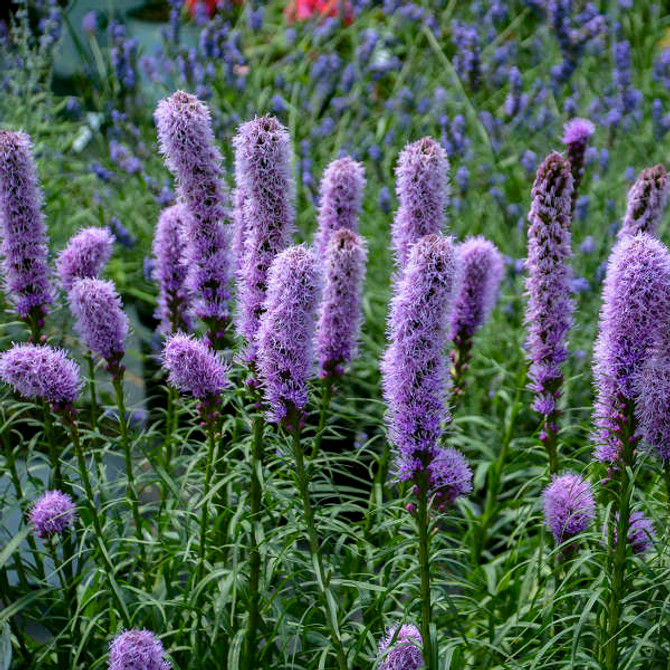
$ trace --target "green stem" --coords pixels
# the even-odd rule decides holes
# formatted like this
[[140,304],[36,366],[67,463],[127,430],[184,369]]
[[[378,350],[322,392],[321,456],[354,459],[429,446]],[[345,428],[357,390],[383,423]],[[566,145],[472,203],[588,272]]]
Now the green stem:
[[453,412],[459,404],[466,387],[466,373],[469,368],[469,363],[471,359],[472,339],[465,331],[460,331],[454,338],[454,347],[450,355],[452,363],[451,369],[452,385],[451,403]]
[[93,430],[97,432],[98,428],[97,422],[97,418],[99,414],[97,399],[95,377],[95,365],[92,357],[89,353],[86,357],[88,366],[89,376],[88,383],[91,406],[91,426]]
[[43,404],[44,430],[45,436],[48,445],[52,470],[53,481],[56,489],[63,491],[70,492],[69,484],[66,488],[64,478],[62,474],[59,455],[54,433],[54,425],[50,407],[46,401]]
[[319,452],[327,420],[328,412],[333,394],[333,379],[329,376],[324,380],[323,384],[320,415],[319,422],[311,454],[311,459],[315,459]]
[[309,480],[305,469],[303,452],[301,445],[301,434],[300,421],[295,410],[291,415],[289,421],[293,427],[292,431],[293,437],[292,444],[294,456],[296,463],[296,479],[303,509],[311,553],[316,570],[316,575],[330,631],[331,641],[335,649],[339,669],[344,670],[348,668],[337,621],[336,602],[330,590],[323,566],[323,562],[317,534],[313,509],[309,497]]
[[557,474],[559,466],[558,455],[558,444],[557,427],[556,423],[557,419],[557,414],[555,412],[545,418],[543,428],[545,437],[542,441],[547,452],[549,463],[549,470],[551,474]]
[[200,558],[198,572],[199,580],[202,579],[204,572],[204,566],[206,555],[206,545],[209,503],[208,498],[212,475],[212,468],[215,446],[215,431],[214,426],[211,422],[208,428],[208,446],[205,469],[205,479],[203,497],[203,506],[201,515],[200,536]]
[[430,534],[428,512],[428,482],[426,473],[424,469],[420,474],[418,484],[417,524],[418,528],[420,582],[421,608],[421,632],[423,640],[424,661],[426,670],[436,670],[437,666],[435,662],[435,650],[433,650],[431,634],[431,596],[430,573]]
[[177,416],[175,404],[176,406],[177,391],[171,386],[168,387],[167,404],[166,429],[164,444],[164,463],[166,470],[169,468],[172,458],[172,445],[173,433],[175,432]]

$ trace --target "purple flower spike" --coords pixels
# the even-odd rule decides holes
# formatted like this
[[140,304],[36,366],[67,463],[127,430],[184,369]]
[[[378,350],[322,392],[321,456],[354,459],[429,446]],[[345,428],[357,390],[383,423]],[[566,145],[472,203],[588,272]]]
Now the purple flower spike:
[[338,366],[348,364],[357,354],[357,338],[362,318],[360,306],[367,254],[365,241],[353,231],[343,228],[333,233],[325,253],[325,282],[323,300],[321,304],[316,343],[316,353],[323,373],[327,375],[332,374]]
[[380,641],[379,646],[378,658],[381,662],[378,670],[417,670],[425,665],[422,655],[423,640],[420,632],[417,627],[411,624],[404,624],[399,626],[397,625],[387,629],[385,637]]
[[444,511],[447,507],[452,505],[456,498],[469,494],[472,490],[473,473],[463,454],[455,448],[439,448],[434,455],[428,466],[428,475],[429,495],[434,496],[433,505],[438,511]]
[[189,302],[186,287],[187,268],[185,255],[187,246],[186,233],[189,210],[182,202],[163,210],[159,218],[154,237],[152,247],[155,264],[152,277],[159,283],[158,307],[155,316],[161,320],[159,331],[165,334],[178,330],[190,331],[193,326],[188,312]]
[[526,289],[528,298],[525,319],[528,335],[531,389],[537,394],[533,409],[547,417],[555,412],[563,376],[560,365],[567,359],[566,337],[572,322],[574,305],[570,297],[571,268],[568,264],[571,256],[570,239],[570,208],[573,180],[568,162],[559,153],[551,153],[538,169],[531,193],[532,201],[529,217],[527,271]]
[[216,145],[212,129],[209,109],[194,96],[179,90],[171,96],[159,102],[155,114],[160,148],[165,157],[167,166],[177,179],[178,189],[191,215],[187,220],[186,230],[188,243],[187,256],[187,287],[194,297],[194,310],[196,315],[207,323],[214,335],[224,327],[229,315],[228,307],[230,278],[228,240],[225,222],[225,197],[221,165],[222,157]]
[[659,224],[666,208],[670,186],[667,173],[663,165],[658,165],[644,169],[640,174],[628,193],[627,208],[622,227],[618,234],[620,238],[642,232],[657,235]]
[[275,117],[260,117],[241,125],[234,140],[236,153],[237,195],[237,206],[243,209],[243,231],[239,232],[236,244],[244,250],[244,260],[241,264],[239,290],[239,312],[238,331],[246,340],[246,358],[252,362],[255,358],[256,336],[264,308],[270,267],[276,255],[284,250],[290,243],[294,225],[294,185],[291,173],[291,142],[287,131]]
[[228,368],[221,360],[219,356],[204,343],[190,336],[182,334],[176,334],[169,337],[164,346],[162,357],[163,365],[169,374],[168,379],[169,383],[184,393],[188,393],[199,399],[204,400],[218,397],[228,385]]
[[567,154],[573,179],[573,190],[571,200],[571,216],[574,211],[584,171],[585,155],[586,149],[590,138],[595,132],[595,125],[590,120],[581,118],[575,118],[565,123],[563,141],[567,148]]
[[22,132],[0,131],[0,230],[2,237],[3,268],[5,276],[5,292],[22,319],[35,318],[39,321],[48,311],[48,306],[53,302],[53,292],[50,282],[50,271],[48,265],[48,237],[43,215],[43,197],[32,153],[32,144],[28,135]]
[[562,543],[572,538],[587,529],[595,519],[595,501],[589,482],[583,479],[577,474],[571,473],[559,476],[554,476],[552,482],[543,493],[543,500],[545,523],[552,533],[557,543]]
[[115,239],[111,232],[108,228],[90,227],[82,230],[70,239],[65,249],[61,251],[56,262],[57,269],[63,288],[67,291],[71,290],[74,280],[82,278],[96,278],[109,260],[111,256]]
[[656,537],[656,532],[652,520],[647,517],[641,512],[636,511],[631,513],[629,523],[628,535],[627,539],[632,548],[633,552],[637,554],[645,553],[653,548],[653,543]]
[[165,653],[162,643],[151,631],[145,630],[131,629],[120,634],[110,643],[110,649],[108,670],[169,670],[172,666],[165,658]]
[[448,176],[449,164],[445,150],[436,141],[428,136],[407,146],[401,151],[396,169],[396,191],[399,202],[392,229],[392,245],[398,267],[403,268],[407,262],[411,246],[420,238],[429,234],[438,234],[442,232],[449,195],[449,185]]
[[619,418],[621,412],[630,411],[636,399],[639,377],[648,361],[653,361],[654,348],[660,341],[670,317],[670,252],[661,242],[647,234],[625,237],[617,243],[610,257],[603,292],[603,304],[600,315],[599,333],[594,350],[594,373],[597,395],[594,411],[594,423],[597,430],[595,456],[602,462],[618,461],[621,446],[616,434],[620,423]]
[[366,183],[364,166],[349,157],[344,157],[330,163],[324,172],[319,191],[320,200],[318,218],[318,227],[314,242],[315,252],[319,258],[323,258],[325,254],[331,237],[335,231],[344,228],[354,232],[358,232],[358,219],[364,188]]
[[30,511],[30,520],[39,538],[50,538],[56,534],[61,534],[73,528],[77,517],[76,507],[69,495],[58,490],[48,491],[39,498]]
[[284,421],[292,410],[300,412],[306,407],[308,397],[307,382],[312,370],[315,315],[319,294],[319,276],[315,254],[304,245],[289,247],[276,257],[270,268],[266,302],[257,336],[258,366],[266,401],[270,407],[269,419],[276,422]]
[[76,320],[76,329],[88,349],[109,363],[120,360],[125,352],[125,340],[129,331],[128,318],[124,312],[122,302],[113,282],[89,278],[76,280],[69,295],[70,308]]
[[65,350],[55,349],[47,345],[40,346],[32,344],[14,344],[11,349],[0,354],[0,378],[26,399],[40,399],[56,405],[67,405],[75,402],[78,397],[81,385],[79,364],[67,357]]
[[420,239],[412,248],[409,259],[390,306],[388,329],[390,343],[381,363],[384,397],[387,403],[387,421],[390,440],[397,450],[400,458],[400,475],[403,480],[412,479],[417,472],[423,469],[436,453],[443,426],[451,418],[446,406],[449,383],[446,360],[447,329],[450,309],[458,273],[457,254],[452,238],[435,235],[429,235]]

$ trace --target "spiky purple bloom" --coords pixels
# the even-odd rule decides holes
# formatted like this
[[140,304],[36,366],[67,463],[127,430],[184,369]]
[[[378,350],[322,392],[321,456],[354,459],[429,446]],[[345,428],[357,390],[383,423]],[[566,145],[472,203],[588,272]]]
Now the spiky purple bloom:
[[56,266],[63,288],[67,291],[71,290],[74,280],[82,278],[93,278],[98,277],[100,272],[109,260],[112,253],[115,239],[111,232],[108,228],[90,227],[81,230],[69,240],[68,244],[60,253],[56,261]]
[[613,462],[618,459],[621,446],[616,435],[622,411],[631,411],[636,398],[640,375],[647,361],[651,359],[654,346],[659,343],[670,317],[670,251],[659,241],[644,232],[634,236],[625,237],[618,242],[610,257],[603,292],[603,303],[600,314],[599,333],[594,350],[594,373],[597,395],[594,411],[594,423],[597,430],[595,456],[602,462]]
[[419,629],[413,624],[395,625],[387,629],[385,637],[380,640],[379,645],[378,658],[381,662],[378,670],[417,670],[425,665],[422,654],[423,640]]
[[547,526],[551,531],[557,543],[562,543],[587,529],[595,519],[595,501],[589,482],[583,479],[577,474],[570,473],[554,477],[552,481],[543,492],[543,502],[545,522]]
[[652,520],[647,517],[640,511],[633,511],[630,516],[627,540],[634,553],[644,553],[653,548],[653,543],[656,536],[656,532]]
[[428,466],[428,487],[429,495],[434,497],[433,504],[438,511],[444,511],[446,507],[451,506],[456,498],[469,494],[472,490],[473,473],[463,454],[455,448],[438,448]]
[[75,402],[78,397],[81,385],[79,365],[68,357],[64,350],[53,348],[47,345],[40,346],[32,344],[14,344],[12,348],[0,354],[0,378],[26,399],[40,399],[56,405],[68,405]]
[[333,232],[325,252],[324,285],[323,298],[320,307],[316,341],[316,352],[323,375],[338,373],[338,367],[346,365],[357,355],[357,339],[362,319],[360,306],[367,255],[366,242],[353,231],[344,228]]
[[165,653],[162,643],[153,632],[146,630],[131,629],[123,632],[111,641],[110,648],[108,670],[169,670],[172,666],[165,658]]
[[449,164],[446,153],[440,144],[428,136],[407,146],[401,151],[396,169],[396,192],[399,204],[392,227],[392,246],[397,264],[401,269],[407,262],[412,245],[425,235],[441,233],[444,225],[445,211],[449,196],[449,185],[448,176]]
[[236,150],[236,172],[240,178],[237,184],[239,198],[244,198],[243,202],[236,205],[243,207],[243,237],[244,261],[240,272],[238,292],[238,331],[247,341],[246,358],[251,361],[255,360],[256,335],[259,329],[269,283],[269,269],[277,254],[283,251],[290,243],[294,225],[294,185],[291,173],[291,142],[287,131],[276,118],[267,116],[254,119],[241,125],[233,142]]
[[344,228],[358,233],[358,220],[364,188],[366,183],[364,166],[347,156],[330,163],[325,170],[319,187],[319,210],[317,220],[318,226],[314,241],[315,252],[319,258],[323,258],[325,254],[331,237],[335,231]]
[[399,453],[402,479],[409,479],[425,467],[436,453],[443,426],[450,417],[446,404],[449,382],[447,371],[446,352],[448,319],[458,274],[457,254],[452,238],[427,234],[412,247],[409,258],[390,306],[388,325],[389,346],[381,362],[384,396],[387,403],[387,420],[390,440]]
[[531,193],[532,201],[529,217],[527,270],[529,275],[526,280],[527,298],[525,321],[528,333],[528,342],[531,388],[536,394],[534,409],[545,416],[554,414],[562,380],[561,364],[567,359],[566,337],[572,322],[574,304],[570,297],[571,268],[568,263],[571,256],[570,210],[573,181],[568,161],[557,153],[552,153],[543,162],[538,169]]
[[178,330],[189,331],[193,326],[188,312],[189,298],[186,288],[186,278],[188,271],[186,256],[187,241],[186,237],[187,221],[189,217],[189,210],[182,202],[167,208],[161,212],[153,239],[152,248],[155,263],[152,275],[159,285],[158,306],[155,315],[161,321],[159,329],[163,334]]
[[61,534],[67,530],[72,529],[77,517],[76,507],[69,495],[58,490],[48,491],[39,498],[31,509],[29,518],[39,538],[49,538],[56,534]]
[[195,314],[216,331],[211,334],[216,341],[229,315],[228,302],[229,298],[230,268],[228,233],[225,224],[225,197],[221,165],[222,159],[213,134],[209,109],[196,97],[182,91],[178,92],[159,102],[155,114],[160,148],[168,167],[177,180],[178,190],[191,215],[187,221],[187,286],[193,297]]
[[168,373],[168,382],[182,392],[188,393],[201,400],[219,396],[228,385],[228,368],[222,361],[217,353],[213,352],[204,342],[198,340],[191,336],[179,333],[168,337],[163,348],[162,359],[163,365]]
[[306,405],[308,397],[307,382],[312,370],[315,312],[319,297],[320,275],[314,253],[303,244],[289,248],[277,255],[270,268],[267,285],[267,297],[257,336],[258,368],[266,401],[270,408],[269,419],[278,422],[284,420],[294,410],[301,414]]
[[92,278],[84,278],[75,281],[68,296],[70,308],[76,320],[75,327],[87,348],[109,363],[121,359],[125,351],[125,340],[129,331],[129,320],[123,309],[121,298],[116,289],[113,281],[108,281]]
[[54,301],[48,264],[48,236],[43,214],[43,197],[32,153],[32,142],[26,133],[0,130],[0,216],[4,278],[4,290],[22,320],[32,316],[39,320],[48,312],[48,306]]
[[670,189],[670,184],[666,170],[663,165],[659,165],[643,169],[628,193],[627,208],[622,227],[618,234],[620,238],[642,232],[657,235],[659,224],[664,214]]
[[571,200],[571,214],[573,213],[576,205],[580,185],[583,177],[585,160],[585,153],[590,138],[595,132],[595,125],[590,120],[581,118],[573,118],[565,124],[564,129],[563,142],[566,146],[566,151],[573,179],[573,188]]

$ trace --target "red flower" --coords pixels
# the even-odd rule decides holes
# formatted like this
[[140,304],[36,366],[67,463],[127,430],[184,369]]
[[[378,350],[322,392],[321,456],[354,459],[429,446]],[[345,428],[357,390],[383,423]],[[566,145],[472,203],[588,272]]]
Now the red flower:
[[[299,20],[300,21],[308,20],[317,15],[322,18],[329,17],[338,17],[340,10],[340,0],[290,0],[286,8],[285,13],[289,21]],[[346,0],[345,6],[344,21],[346,25],[352,24],[353,16],[350,3]]]

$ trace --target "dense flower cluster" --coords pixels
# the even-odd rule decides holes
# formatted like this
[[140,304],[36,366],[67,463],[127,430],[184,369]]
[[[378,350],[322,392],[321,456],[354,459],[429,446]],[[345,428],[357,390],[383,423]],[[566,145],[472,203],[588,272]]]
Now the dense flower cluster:
[[550,484],[543,493],[543,499],[545,523],[552,533],[557,543],[562,543],[574,537],[588,528],[595,519],[595,500],[589,483],[576,474],[569,473],[561,476],[555,476]]
[[165,653],[162,643],[151,631],[145,630],[132,629],[123,632],[113,639],[110,645],[108,670],[169,670],[172,666],[165,658]]
[[463,454],[455,448],[440,448],[435,451],[432,459],[428,465],[428,486],[429,494],[434,496],[434,506],[441,512],[452,504],[456,498],[469,494],[472,490],[473,473]]
[[595,126],[589,119],[573,118],[565,124],[564,130],[563,141],[567,149],[567,157],[570,163],[570,167],[573,178],[573,188],[571,200],[571,212],[574,213],[576,203],[584,171],[585,154],[589,140],[595,131]]
[[74,280],[84,278],[96,278],[109,260],[113,251],[114,237],[108,228],[90,227],[82,230],[72,237],[65,248],[59,254],[56,264],[63,288],[67,291],[71,290]]
[[49,538],[57,534],[61,534],[73,528],[77,517],[76,508],[71,497],[67,494],[57,490],[45,492],[35,503],[30,512],[30,520],[38,536],[42,538]]
[[395,625],[388,629],[384,638],[380,639],[378,657],[381,661],[378,670],[417,670],[425,665],[422,654],[423,639],[419,630],[414,624]]
[[659,164],[655,166],[644,169],[640,174],[628,193],[627,207],[622,227],[618,234],[620,238],[629,235],[634,235],[641,232],[656,235],[660,221],[665,211],[670,191],[670,182],[666,171],[663,165]]

